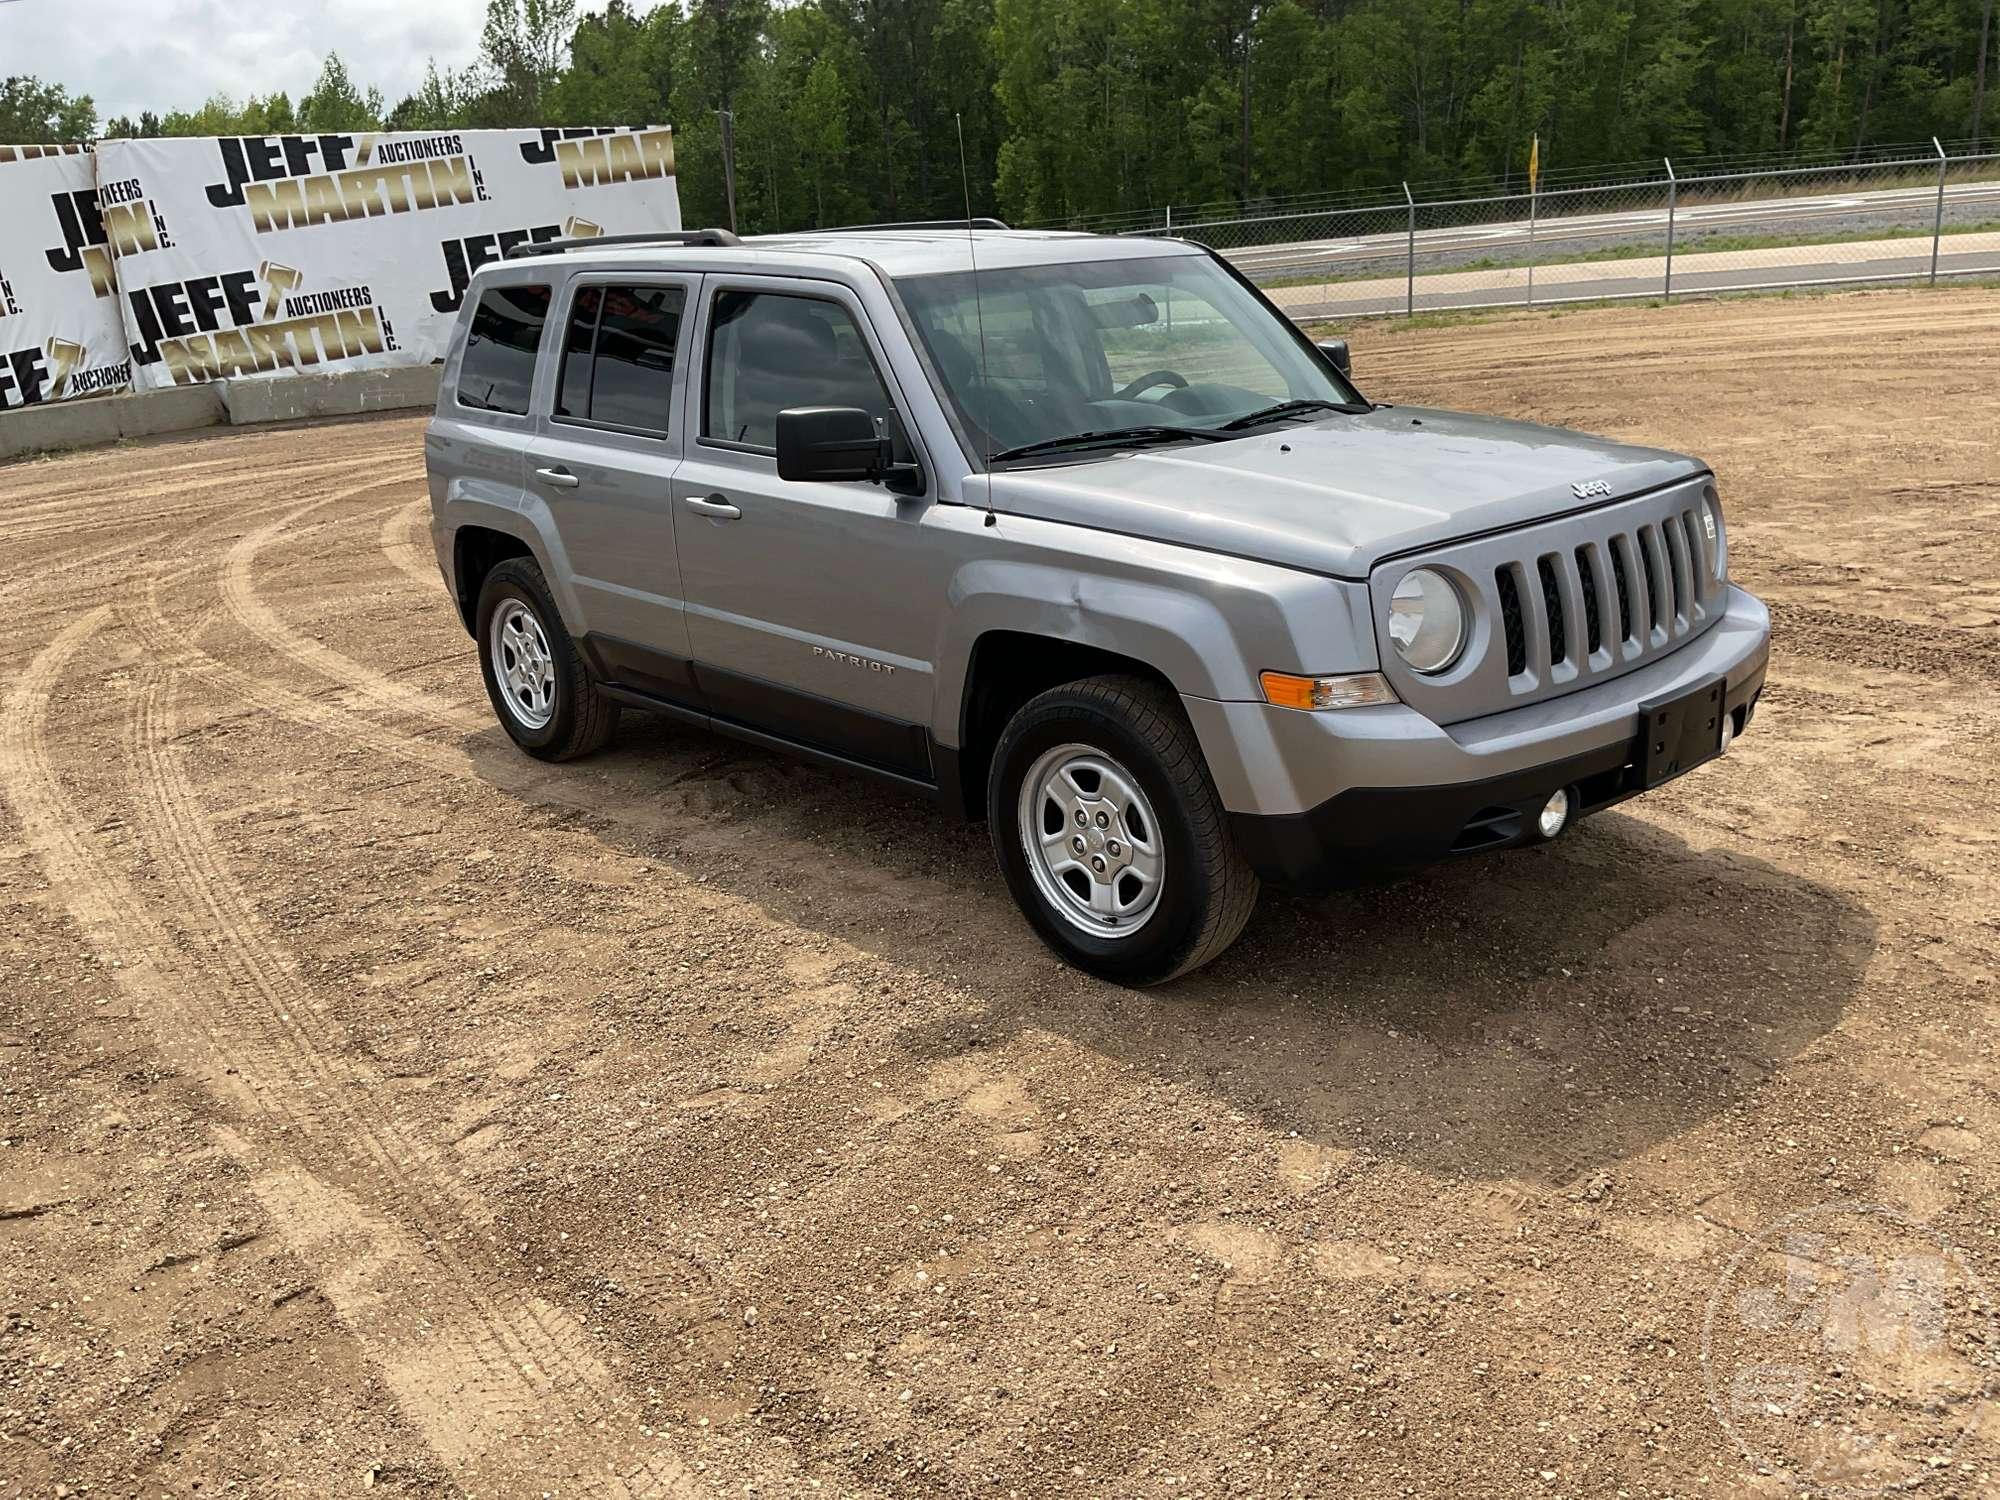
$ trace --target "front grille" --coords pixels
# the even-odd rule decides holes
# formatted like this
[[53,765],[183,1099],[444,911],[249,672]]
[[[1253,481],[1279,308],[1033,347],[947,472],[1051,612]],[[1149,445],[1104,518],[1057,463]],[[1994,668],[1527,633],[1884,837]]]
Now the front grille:
[[1403,700],[1440,724],[1451,724],[1548,698],[1621,675],[1699,635],[1723,613],[1725,584],[1714,575],[1723,540],[1707,537],[1704,510],[1706,477],[1636,498],[1426,551],[1379,569],[1371,585],[1386,618],[1390,594],[1412,566],[1426,565],[1448,570],[1464,590],[1475,615],[1488,623],[1462,662],[1432,678],[1408,670],[1388,652],[1385,665]]

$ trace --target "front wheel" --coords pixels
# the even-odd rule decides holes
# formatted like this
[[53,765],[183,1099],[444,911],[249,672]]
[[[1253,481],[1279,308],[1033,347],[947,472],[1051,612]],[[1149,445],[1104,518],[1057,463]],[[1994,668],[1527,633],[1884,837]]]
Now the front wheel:
[[988,785],[989,823],[1000,865],[1014,897],[1042,939],[1067,961],[1104,979],[1137,986],[1167,981],[1207,963],[1231,945],[1246,924],[1258,894],[1257,879],[1231,843],[1223,809],[1182,708],[1170,691],[1138,677],[1108,676],[1062,685],[1029,701],[1006,727],[995,750]]

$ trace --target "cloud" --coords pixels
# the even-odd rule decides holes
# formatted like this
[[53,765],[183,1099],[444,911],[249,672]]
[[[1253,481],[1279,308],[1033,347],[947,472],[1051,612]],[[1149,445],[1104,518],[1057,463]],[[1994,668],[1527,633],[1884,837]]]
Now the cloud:
[[[462,68],[476,57],[486,0],[139,0],[19,0],[0,6],[0,73],[27,73],[93,97],[101,118],[194,108],[217,92],[236,99],[283,90],[296,99],[312,87],[326,52],[338,50],[359,87],[377,86],[391,105],[417,87],[432,56],[443,67]],[[580,10],[602,10],[604,0],[586,0]]]

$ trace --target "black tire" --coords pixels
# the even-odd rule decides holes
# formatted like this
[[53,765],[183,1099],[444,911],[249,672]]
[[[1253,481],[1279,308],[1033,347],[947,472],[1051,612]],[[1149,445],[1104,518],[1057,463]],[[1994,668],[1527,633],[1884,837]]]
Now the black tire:
[[[1065,960],[1102,979],[1133,986],[1163,983],[1211,962],[1240,935],[1258,898],[1258,880],[1234,846],[1221,803],[1181,704],[1167,688],[1135,676],[1102,676],[1063,685],[1030,699],[1006,726],[994,751],[987,789],[988,817],[995,850],[1009,889],[1040,937]],[[1038,885],[1021,824],[1021,783],[1042,757],[1066,744],[1079,744],[1103,755],[1136,780],[1152,808],[1164,842],[1165,871],[1152,912],[1130,936],[1100,937],[1077,926]]]
[[[477,640],[482,673],[496,717],[517,746],[538,759],[555,762],[584,756],[602,747],[619,725],[619,705],[604,696],[563,623],[538,564],[527,558],[510,558],[497,565],[483,581],[476,610]],[[545,724],[536,725],[512,704],[495,670],[492,636],[496,618],[511,603],[525,606],[544,636],[554,677],[553,712]]]

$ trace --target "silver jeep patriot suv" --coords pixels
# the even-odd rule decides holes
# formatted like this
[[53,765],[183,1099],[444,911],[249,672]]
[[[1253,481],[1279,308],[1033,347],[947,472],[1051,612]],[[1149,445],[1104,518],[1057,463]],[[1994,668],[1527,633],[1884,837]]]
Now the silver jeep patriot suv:
[[1713,477],[1700,461],[1531,425],[1369,402],[1349,379],[1344,345],[1314,345],[1225,261],[1188,242],[1022,232],[985,221],[739,239],[716,230],[528,245],[473,280],[426,442],[436,556],[477,651],[498,721],[527,754],[559,761],[600,747],[630,706],[887,779],[987,823],[1006,884],[1040,937],[1076,966],[1121,983],[1164,981],[1215,958],[1243,929],[1262,881],[1320,890],[1454,855],[1553,840],[1578,819],[1718,756],[1748,725],[1767,671],[1768,612],[1727,580],[1727,541]]

